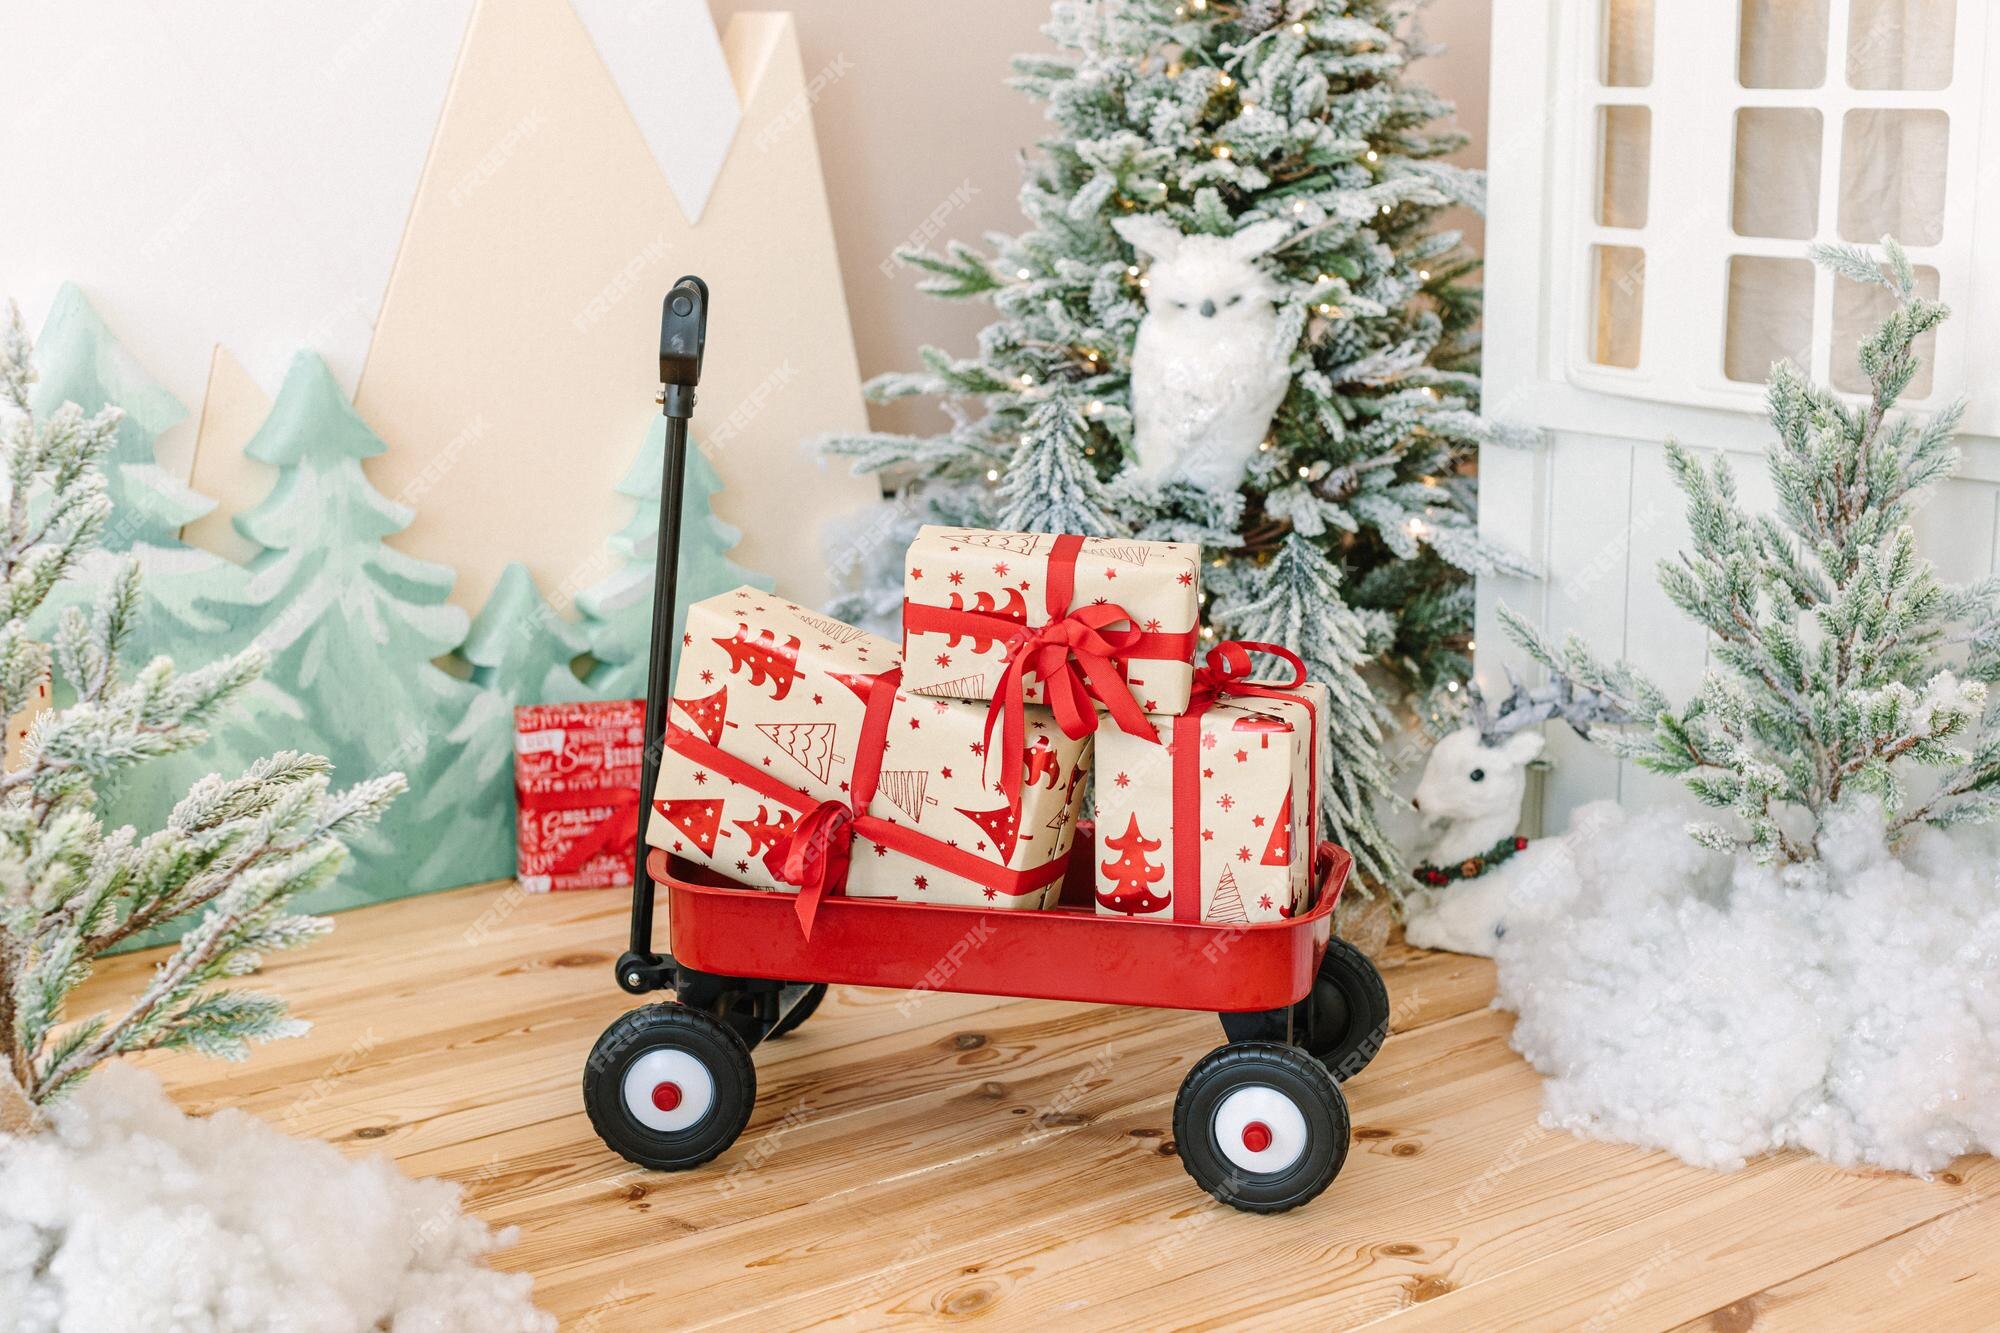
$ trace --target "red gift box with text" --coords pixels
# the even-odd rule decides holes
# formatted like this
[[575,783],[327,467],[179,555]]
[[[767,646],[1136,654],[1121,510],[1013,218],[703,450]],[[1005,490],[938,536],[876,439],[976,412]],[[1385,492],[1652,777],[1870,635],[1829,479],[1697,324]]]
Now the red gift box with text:
[[632,885],[643,746],[644,703],[641,699],[523,706],[516,709],[517,876],[524,889],[537,892]]

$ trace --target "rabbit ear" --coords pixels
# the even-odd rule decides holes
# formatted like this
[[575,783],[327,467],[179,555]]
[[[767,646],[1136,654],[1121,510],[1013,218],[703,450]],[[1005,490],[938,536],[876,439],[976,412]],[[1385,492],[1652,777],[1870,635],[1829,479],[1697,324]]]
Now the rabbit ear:
[[1136,215],[1114,219],[1112,225],[1119,235],[1141,253],[1161,262],[1172,260],[1185,238],[1179,230],[1163,218],[1152,215]]
[[1292,232],[1292,224],[1282,219],[1272,219],[1252,224],[1237,232],[1227,241],[1227,250],[1233,258],[1248,260],[1270,252]]

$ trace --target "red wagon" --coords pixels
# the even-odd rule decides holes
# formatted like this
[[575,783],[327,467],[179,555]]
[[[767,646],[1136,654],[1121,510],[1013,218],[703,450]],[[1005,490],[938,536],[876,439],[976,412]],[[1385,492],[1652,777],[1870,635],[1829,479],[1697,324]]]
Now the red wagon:
[[[1315,849],[1313,904],[1294,918],[1246,926],[1102,916],[1093,909],[1091,831],[1080,827],[1060,903],[1049,911],[1005,911],[830,895],[819,906],[811,936],[801,929],[791,895],[741,888],[645,844],[642,824],[629,950],[618,962],[618,984],[636,994],[672,988],[676,1000],[631,1010],[600,1036],[584,1074],[584,1097],[593,1125],[609,1147],[639,1165],[662,1170],[692,1169],[728,1149],[746,1126],[756,1094],[752,1048],[798,1028],[819,1004],[829,983],[1212,1011],[1218,1013],[1226,1042],[1193,1065],[1176,1101],[1172,1135],[1189,1175],[1221,1201],[1246,1211],[1280,1212],[1314,1198],[1339,1173],[1351,1131],[1340,1083],[1369,1063],[1386,1034],[1390,1009],[1383,981],[1365,955],[1331,933],[1333,914],[1352,865],[1347,852],[1327,842]],[[672,595],[686,429],[700,368],[708,293],[698,278],[682,278],[666,298],[661,339],[662,402],[668,427],[643,788],[650,792],[657,780],[674,609]],[[659,887],[668,895],[670,954],[654,951],[653,914]]]

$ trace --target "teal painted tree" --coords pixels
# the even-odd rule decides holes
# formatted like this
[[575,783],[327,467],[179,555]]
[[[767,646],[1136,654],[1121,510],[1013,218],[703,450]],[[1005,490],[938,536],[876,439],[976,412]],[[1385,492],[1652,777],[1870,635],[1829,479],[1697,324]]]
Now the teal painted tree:
[[153,452],[158,437],[187,417],[187,410],[174,395],[152,379],[115,337],[76,285],[66,283],[59,291],[36,346],[40,377],[31,405],[38,415],[50,415],[64,403],[76,403],[88,417],[113,404],[125,411],[112,449],[103,466],[113,513],[103,538],[103,549],[114,552],[129,550],[138,542],[178,548],[180,527],[209,512],[215,505],[160,467]]
[[[578,594],[577,604],[584,617],[589,651],[599,664],[579,692],[583,697],[638,698],[645,694],[664,457],[665,418],[655,417],[631,470],[615,489],[635,501],[634,514],[607,543],[622,563],[614,573]],[[727,555],[742,534],[712,514],[711,499],[723,488],[719,477],[700,449],[689,449],[681,515],[677,605],[681,608],[747,583],[769,590],[772,580],[737,566]]]
[[294,360],[268,417],[246,447],[247,455],[278,469],[278,479],[263,501],[235,519],[236,529],[263,549],[249,566],[251,592],[262,609],[254,639],[271,657],[268,677],[296,703],[296,714],[263,712],[246,747],[255,753],[266,741],[310,735],[325,748],[344,781],[399,769],[408,773],[416,798],[397,807],[372,838],[356,845],[357,872],[335,900],[315,903],[320,910],[420,889],[511,874],[510,804],[496,810],[492,786],[464,759],[490,729],[510,725],[491,694],[433,665],[467,639],[466,615],[445,601],[456,577],[449,568],[393,551],[383,540],[409,525],[414,512],[373,489],[360,464],[387,447],[356,413],[320,357],[302,352]]
[[427,850],[413,877],[419,884],[440,886],[463,882],[467,866],[479,868],[478,879],[512,875],[515,848],[514,707],[572,697],[579,682],[570,664],[586,647],[583,634],[543,598],[526,566],[514,561],[506,567],[457,652],[471,667],[471,681],[479,690],[466,712],[442,739],[451,760],[450,780],[417,794],[414,813],[419,822],[475,821],[481,834],[477,849],[468,850],[460,838]]

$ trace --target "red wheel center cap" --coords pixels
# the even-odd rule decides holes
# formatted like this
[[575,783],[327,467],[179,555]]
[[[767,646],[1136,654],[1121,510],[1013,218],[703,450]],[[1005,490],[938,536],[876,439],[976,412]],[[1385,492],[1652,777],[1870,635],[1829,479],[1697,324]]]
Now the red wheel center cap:
[[1253,1121],[1243,1127],[1241,1134],[1243,1145],[1250,1152],[1261,1153],[1270,1147],[1273,1137],[1271,1129],[1261,1121]]
[[672,1112],[682,1104],[683,1092],[678,1084],[670,1081],[657,1083],[652,1091],[651,1098],[656,1108],[663,1112]]

